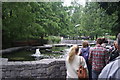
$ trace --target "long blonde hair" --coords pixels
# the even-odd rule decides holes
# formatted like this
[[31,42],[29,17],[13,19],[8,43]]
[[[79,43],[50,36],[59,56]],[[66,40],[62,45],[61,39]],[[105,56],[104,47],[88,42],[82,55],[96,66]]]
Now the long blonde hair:
[[71,62],[73,61],[74,57],[76,54],[76,52],[77,54],[79,50],[79,46],[75,45],[74,44],[71,48],[70,53],[69,51],[69,56],[68,61]]

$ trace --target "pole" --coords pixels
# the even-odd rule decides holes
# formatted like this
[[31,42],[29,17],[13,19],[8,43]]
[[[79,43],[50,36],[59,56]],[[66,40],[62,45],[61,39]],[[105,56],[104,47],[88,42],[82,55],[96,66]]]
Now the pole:
[[[76,32],[78,35],[77,27],[81,24],[77,24],[76,26],[75,24]],[[77,45],[77,40],[78,36],[76,38],[76,43]]]

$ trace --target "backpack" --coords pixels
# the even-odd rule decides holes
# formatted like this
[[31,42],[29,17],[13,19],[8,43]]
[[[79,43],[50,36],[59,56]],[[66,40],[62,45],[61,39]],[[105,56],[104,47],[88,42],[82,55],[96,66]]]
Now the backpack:
[[89,53],[89,49],[91,48],[87,47],[87,49],[83,48],[81,48],[81,52],[80,56],[83,56],[86,61],[88,61]]

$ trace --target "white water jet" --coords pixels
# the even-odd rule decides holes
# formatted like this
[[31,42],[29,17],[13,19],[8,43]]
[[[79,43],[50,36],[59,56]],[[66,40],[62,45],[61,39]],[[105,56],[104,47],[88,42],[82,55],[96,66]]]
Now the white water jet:
[[41,55],[41,51],[40,53],[39,49],[36,49],[35,55],[34,53],[32,56],[37,57],[42,57],[44,55]]

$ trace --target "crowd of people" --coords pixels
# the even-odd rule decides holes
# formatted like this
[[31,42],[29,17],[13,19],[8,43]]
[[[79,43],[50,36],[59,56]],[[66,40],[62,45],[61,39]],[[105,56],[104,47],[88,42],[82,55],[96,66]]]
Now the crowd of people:
[[80,73],[78,72],[80,68],[80,66],[83,66],[84,70],[85,68],[87,72],[87,80],[98,80],[102,79],[109,80],[120,80],[120,75],[119,77],[120,71],[120,65],[119,67],[120,59],[120,32],[117,37],[117,38],[116,42],[115,40],[112,47],[108,50],[106,47],[105,43],[107,43],[107,40],[104,38],[98,38],[96,41],[96,45],[94,47],[90,47],[88,42],[87,41],[83,41],[82,45],[82,49],[81,47],[80,49],[78,45],[73,45],[70,50],[69,54],[66,59],[66,65],[67,73],[67,77],[65,78],[70,79],[80,79],[78,75],[82,73],[82,72]]

